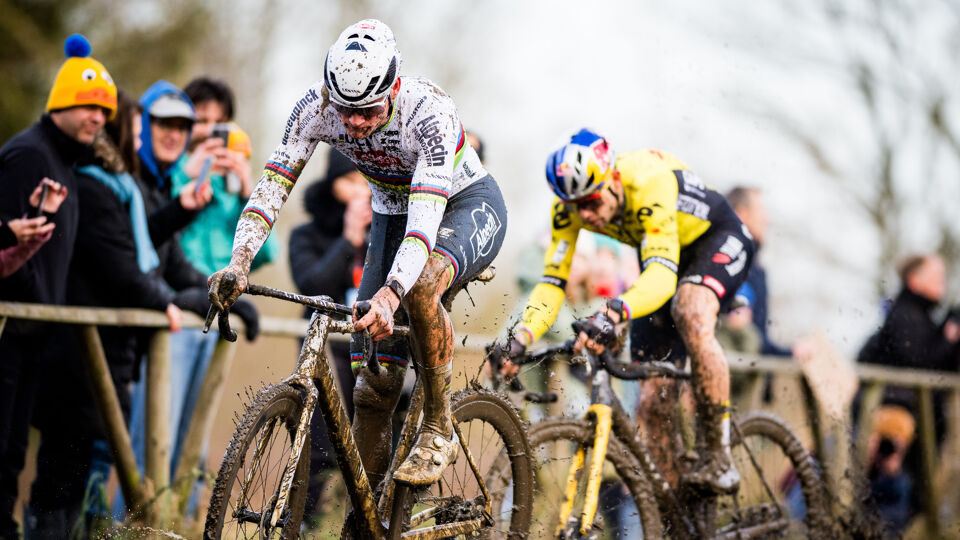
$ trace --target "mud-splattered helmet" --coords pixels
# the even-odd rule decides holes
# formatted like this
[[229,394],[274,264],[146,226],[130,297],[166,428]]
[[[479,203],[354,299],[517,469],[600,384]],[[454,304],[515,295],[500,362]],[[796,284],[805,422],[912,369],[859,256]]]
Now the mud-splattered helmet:
[[324,71],[324,82],[332,102],[345,107],[361,108],[373,105],[383,100],[389,93],[399,74],[401,59],[393,33],[387,25],[375,19],[364,19],[346,28],[329,50],[325,60]]

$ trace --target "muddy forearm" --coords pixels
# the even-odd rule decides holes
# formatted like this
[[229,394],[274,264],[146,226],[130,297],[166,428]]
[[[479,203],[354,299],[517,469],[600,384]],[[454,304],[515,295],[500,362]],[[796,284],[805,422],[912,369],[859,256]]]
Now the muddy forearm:
[[271,232],[276,219],[293,186],[292,182],[283,183],[277,182],[267,169],[257,184],[242,213],[237,225],[231,261],[231,265],[239,266],[245,273],[249,272],[253,260]]

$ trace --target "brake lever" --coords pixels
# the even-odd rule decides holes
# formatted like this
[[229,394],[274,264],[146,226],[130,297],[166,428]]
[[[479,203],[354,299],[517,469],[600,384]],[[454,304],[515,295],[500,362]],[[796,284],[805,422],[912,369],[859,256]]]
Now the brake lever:
[[[363,357],[363,362],[374,375],[379,375],[381,367],[376,357],[376,344],[373,340],[368,330],[364,329],[361,334],[361,350]],[[366,315],[372,307],[369,301],[361,301],[356,303],[356,310],[358,319]]]
[[[220,337],[229,342],[236,342],[238,337],[236,332],[231,329],[229,321],[229,309],[226,308],[221,311],[217,311],[212,302],[204,323],[204,333],[208,332],[215,314],[218,318],[218,326]],[[217,294],[221,299],[235,287],[237,279],[235,274],[228,272],[222,276]]]
[[208,308],[208,312],[205,318],[205,321],[203,326],[202,333],[207,334],[212,326],[213,321],[216,316],[217,312],[212,303]]
[[237,341],[238,337],[237,332],[231,329],[229,321],[229,310],[227,309],[219,313],[218,318],[218,323],[220,336],[225,340],[232,343]]

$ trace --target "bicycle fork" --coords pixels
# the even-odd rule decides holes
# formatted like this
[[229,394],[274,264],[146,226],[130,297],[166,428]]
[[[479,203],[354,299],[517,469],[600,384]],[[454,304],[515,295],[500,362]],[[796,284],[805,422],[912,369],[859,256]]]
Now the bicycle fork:
[[[580,533],[584,535],[588,534],[592,528],[599,500],[599,492],[602,479],[602,474],[612,423],[612,409],[609,405],[594,403],[588,409],[587,416],[593,415],[596,420],[596,426],[593,441],[593,451],[590,462],[586,492],[580,522]],[[560,517],[555,536],[560,537],[570,517],[582,473],[586,460],[587,445],[579,445],[568,474],[564,502],[561,507]]]

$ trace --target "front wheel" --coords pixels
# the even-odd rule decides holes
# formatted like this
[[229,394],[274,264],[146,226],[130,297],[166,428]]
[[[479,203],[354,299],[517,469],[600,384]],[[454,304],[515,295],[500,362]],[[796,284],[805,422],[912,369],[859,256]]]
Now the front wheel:
[[[395,493],[392,520],[400,519],[404,522],[401,528],[406,531],[479,519],[485,524],[481,530],[462,535],[452,534],[448,537],[478,538],[498,538],[527,539],[533,502],[533,476],[534,464],[524,424],[516,410],[506,399],[487,391],[476,389],[464,389],[451,396],[451,410],[459,425],[463,438],[457,459],[449,465],[437,483],[420,489],[399,486]],[[490,497],[490,511],[487,512],[480,482],[469,462],[465,449],[469,451]]]
[[[590,463],[595,432],[593,423],[586,420],[555,418],[541,421],[530,428],[530,441],[539,461],[536,496],[531,534],[535,538],[561,537],[566,538],[581,538],[581,514],[587,481],[586,470],[581,471],[570,517],[562,525],[559,521],[561,504],[565,501],[568,475],[578,449],[582,447],[586,451],[585,468]],[[611,531],[615,537],[628,538],[640,537],[640,529],[645,539],[662,538],[663,531],[658,506],[652,489],[637,460],[623,443],[611,434],[605,458],[604,482],[601,486],[598,509],[590,538],[599,529]]]
[[286,506],[272,526],[273,512],[280,493],[282,479],[295,443],[297,428],[303,405],[303,398],[300,391],[286,384],[271,386],[261,391],[249,406],[238,424],[224,457],[214,485],[205,525],[204,538],[210,540],[223,538],[264,539],[297,537],[305,508],[309,468],[309,429],[305,435]]

